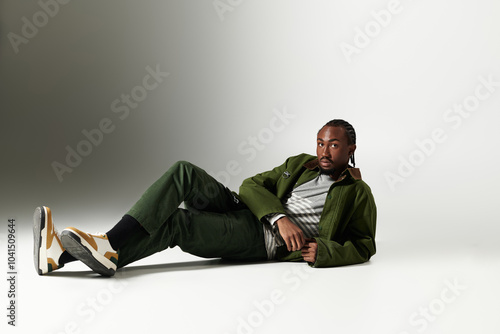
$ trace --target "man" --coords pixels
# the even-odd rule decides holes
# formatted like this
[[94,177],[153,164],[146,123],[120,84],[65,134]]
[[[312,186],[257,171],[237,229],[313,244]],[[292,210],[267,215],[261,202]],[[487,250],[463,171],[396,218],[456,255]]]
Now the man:
[[[255,261],[264,260],[305,261],[314,267],[331,267],[366,262],[375,252],[376,206],[369,187],[361,178],[359,169],[349,166],[349,160],[354,164],[356,137],[354,129],[348,122],[337,119],[325,124],[317,134],[316,156],[301,154],[287,159],[281,166],[244,180],[237,195],[196,166],[182,161],[176,163],[150,187],[130,210],[110,231],[103,235],[88,234],[73,227],[66,228],[59,234],[52,223],[51,210],[47,207],[37,207],[34,216],[34,259],[37,272],[41,275],[63,267],[66,263],[79,260],[101,275],[112,276],[118,268],[170,247],[178,246],[184,251],[200,257]],[[186,209],[178,208],[182,202]]]

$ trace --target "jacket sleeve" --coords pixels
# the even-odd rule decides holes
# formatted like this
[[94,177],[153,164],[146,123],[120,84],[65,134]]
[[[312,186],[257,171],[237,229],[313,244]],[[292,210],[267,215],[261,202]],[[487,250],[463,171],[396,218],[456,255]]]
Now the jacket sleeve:
[[326,267],[339,266],[362,263],[368,261],[372,255],[376,252],[375,240],[376,220],[376,206],[371,192],[367,185],[359,195],[354,199],[354,210],[347,223],[341,239],[336,241],[323,238],[315,238],[317,242],[318,246],[316,261],[312,266],[315,267]]
[[287,161],[283,164],[273,169],[273,170],[261,173],[249,178],[245,179],[239,189],[239,196],[257,218],[262,221],[266,215],[276,213],[285,213],[282,203],[276,194],[277,190],[277,183],[282,174],[286,169]]

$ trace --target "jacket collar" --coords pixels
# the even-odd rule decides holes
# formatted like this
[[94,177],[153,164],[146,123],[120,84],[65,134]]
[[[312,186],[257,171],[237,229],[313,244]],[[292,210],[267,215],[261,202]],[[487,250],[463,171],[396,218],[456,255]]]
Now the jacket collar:
[[[352,177],[357,180],[361,180],[361,174],[359,168],[354,168],[349,165],[341,174],[342,175],[338,178],[337,182],[343,180],[349,173],[351,177]],[[320,169],[319,168],[319,162],[317,158],[315,159],[310,161],[304,164],[303,166],[310,170]]]

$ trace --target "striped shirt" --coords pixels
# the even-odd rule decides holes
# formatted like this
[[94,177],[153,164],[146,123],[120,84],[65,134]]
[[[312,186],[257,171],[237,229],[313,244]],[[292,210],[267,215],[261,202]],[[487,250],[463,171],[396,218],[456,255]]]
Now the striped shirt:
[[[305,239],[319,236],[318,228],[319,222],[326,198],[331,185],[335,182],[329,175],[319,174],[316,178],[301,185],[294,189],[288,196],[283,199],[283,206],[287,217],[303,231]],[[269,259],[274,259],[276,254],[276,248],[285,244],[279,232],[276,221],[286,215],[280,214],[273,214],[267,216],[269,224],[264,223],[264,229],[265,245]]]

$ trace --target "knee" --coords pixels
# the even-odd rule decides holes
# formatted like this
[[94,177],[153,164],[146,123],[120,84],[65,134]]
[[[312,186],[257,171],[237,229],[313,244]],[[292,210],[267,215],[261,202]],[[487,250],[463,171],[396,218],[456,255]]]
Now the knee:
[[176,171],[188,171],[193,169],[194,165],[191,163],[187,161],[179,160],[172,165],[170,169]]

